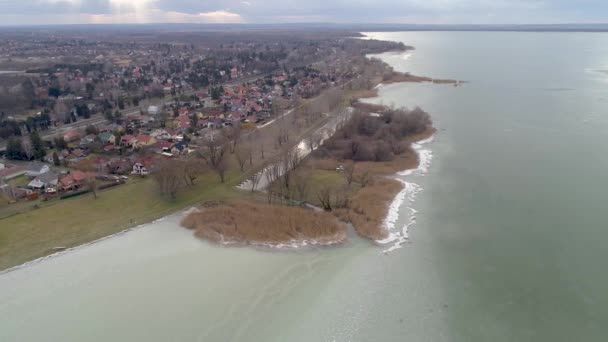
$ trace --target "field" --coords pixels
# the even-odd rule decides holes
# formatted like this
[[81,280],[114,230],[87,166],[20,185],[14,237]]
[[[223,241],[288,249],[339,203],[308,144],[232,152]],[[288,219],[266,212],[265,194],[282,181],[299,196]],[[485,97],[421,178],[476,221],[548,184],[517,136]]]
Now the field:
[[200,202],[211,199],[228,199],[248,195],[234,191],[234,186],[240,178],[233,173],[226,178],[231,180],[224,184],[218,183],[216,174],[208,174],[198,179],[195,186],[180,193],[175,201],[168,201],[159,195],[156,183],[151,179],[142,179],[120,187],[101,192],[96,200],[91,194],[61,201],[51,205],[0,220],[0,270],[5,269],[53,253],[55,247],[74,247],[121,231],[127,228],[151,221]]

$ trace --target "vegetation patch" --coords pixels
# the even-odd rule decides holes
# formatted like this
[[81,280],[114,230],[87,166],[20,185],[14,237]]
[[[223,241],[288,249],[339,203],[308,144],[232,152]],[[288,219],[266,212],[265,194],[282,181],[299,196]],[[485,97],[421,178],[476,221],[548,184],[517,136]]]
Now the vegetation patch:
[[281,206],[242,201],[229,201],[206,206],[199,212],[191,213],[183,219],[182,224],[186,228],[194,230],[196,236],[213,242],[227,244],[263,244],[276,245],[310,243],[308,244],[329,245],[339,243],[346,239],[346,226],[329,213],[315,211],[298,207]]

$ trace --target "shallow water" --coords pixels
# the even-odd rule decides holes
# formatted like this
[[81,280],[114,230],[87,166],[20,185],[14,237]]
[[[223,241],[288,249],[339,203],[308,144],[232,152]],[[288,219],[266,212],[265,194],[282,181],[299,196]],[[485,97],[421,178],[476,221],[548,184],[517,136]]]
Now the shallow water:
[[595,70],[608,70],[608,35],[581,33],[473,33],[418,32],[376,34],[381,38],[399,40],[418,48],[409,54],[385,54],[383,58],[400,70],[441,78],[456,78],[471,81],[463,87],[425,84],[396,84],[381,89],[381,102],[412,106],[419,105],[432,114],[439,132],[424,148],[432,151],[433,161],[425,176],[417,173],[403,177],[421,188],[414,203],[404,200],[395,227],[408,225],[412,208],[418,211],[415,224],[410,226],[408,242],[388,254],[383,253],[389,246],[378,247],[351,235],[347,244],[339,248],[316,248],[287,252],[242,248],[222,248],[202,242],[177,225],[181,214],[101,242],[0,276],[0,341],[105,341],[109,340],[194,341],[604,341],[608,333],[608,276],[602,264],[608,257],[605,211],[608,161],[605,141],[608,131],[608,75]]

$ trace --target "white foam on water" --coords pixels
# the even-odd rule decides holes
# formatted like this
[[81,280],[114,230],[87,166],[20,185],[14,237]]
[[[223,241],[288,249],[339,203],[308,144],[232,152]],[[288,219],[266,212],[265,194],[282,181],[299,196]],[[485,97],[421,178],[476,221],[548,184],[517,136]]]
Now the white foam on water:
[[[396,178],[400,182],[405,186],[397,195],[389,207],[387,216],[383,224],[389,233],[387,239],[376,241],[380,244],[390,246],[382,252],[389,253],[402,247],[409,239],[409,228],[415,224],[418,211],[412,207],[418,193],[424,189],[421,186],[415,183]],[[428,171],[431,165],[433,155],[431,150],[422,146],[433,141],[433,136],[429,138],[418,142],[412,145],[419,157],[419,164],[416,169],[408,170],[398,173],[399,176],[409,176],[413,174],[420,175],[425,175]],[[401,228],[396,227],[401,214],[400,210],[405,202],[409,203],[406,209],[409,213],[407,223]]]
[[336,245],[344,243],[346,241],[346,237],[340,237],[335,238],[334,240],[324,240],[324,241],[312,239],[308,240],[292,240],[287,242],[279,243],[262,242],[256,241],[245,243],[239,242],[232,240],[224,240],[223,236],[222,239],[218,244],[224,246],[246,246],[248,245],[256,247],[272,249],[279,250],[294,250],[301,249],[307,247],[323,247]]

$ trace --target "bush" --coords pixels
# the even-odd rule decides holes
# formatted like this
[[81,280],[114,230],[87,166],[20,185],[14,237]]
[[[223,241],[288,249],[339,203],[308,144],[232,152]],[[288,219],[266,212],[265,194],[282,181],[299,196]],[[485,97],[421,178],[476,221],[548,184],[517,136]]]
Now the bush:
[[390,161],[397,155],[404,153],[407,149],[408,144],[405,140],[410,137],[424,132],[432,126],[432,121],[427,113],[418,108],[411,111],[403,108],[372,107],[377,110],[379,115],[371,115],[369,109],[360,109],[355,111],[350,120],[341,127],[332,138],[325,142],[323,150],[326,155],[357,161]]
[[87,193],[91,191],[87,189],[88,190],[82,190],[66,194],[62,195],[60,198],[61,200],[66,199],[67,199],[79,196]]

